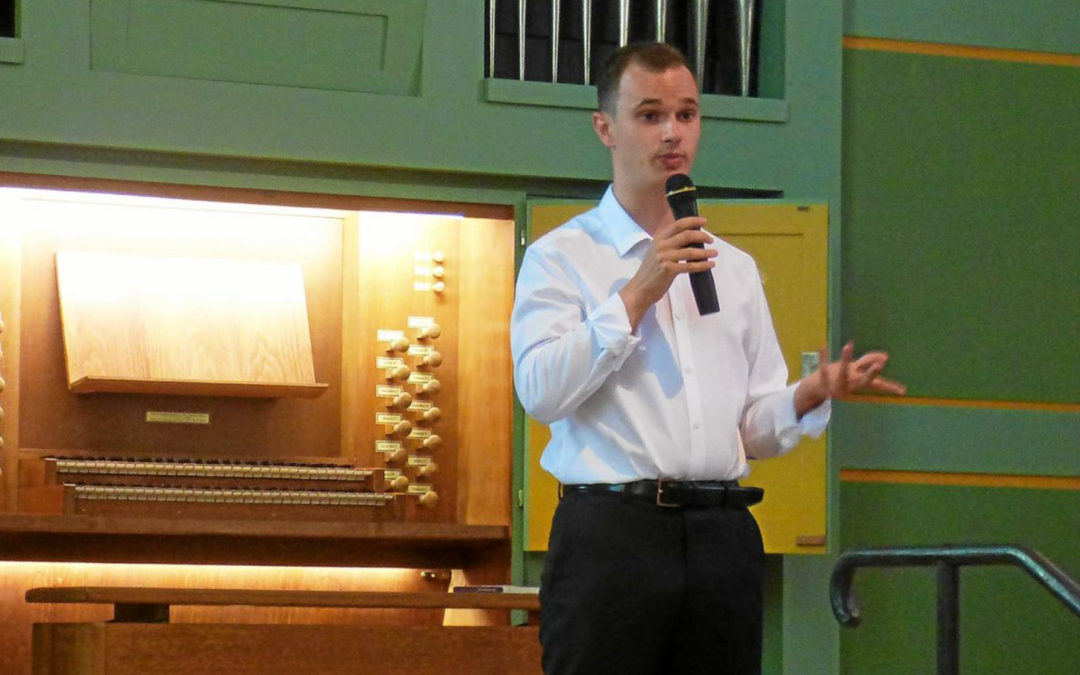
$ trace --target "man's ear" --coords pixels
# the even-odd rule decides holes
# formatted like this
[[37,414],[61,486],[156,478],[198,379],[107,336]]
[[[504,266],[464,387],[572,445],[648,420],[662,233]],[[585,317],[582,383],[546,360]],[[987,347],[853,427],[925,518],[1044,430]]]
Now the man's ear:
[[598,111],[593,113],[592,118],[593,127],[597,135],[601,141],[607,148],[614,148],[614,140],[611,128],[613,123],[611,117],[605,111]]

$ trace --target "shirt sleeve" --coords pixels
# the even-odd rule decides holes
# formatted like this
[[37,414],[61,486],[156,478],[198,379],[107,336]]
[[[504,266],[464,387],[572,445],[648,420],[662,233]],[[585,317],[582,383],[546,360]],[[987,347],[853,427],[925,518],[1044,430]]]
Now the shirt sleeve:
[[794,395],[799,383],[787,385],[788,371],[779,346],[763,289],[759,281],[754,287],[754,301],[747,342],[749,366],[749,377],[746,406],[740,428],[747,457],[761,459],[782,455],[797,446],[804,434],[817,439],[824,432],[831,415],[831,401],[827,400],[821,405],[798,418],[795,410]]
[[524,409],[535,419],[546,425],[565,418],[600,387],[611,373],[617,371],[641,339],[633,334],[622,298],[616,293],[589,311],[581,294],[556,254],[530,247],[526,252],[519,275],[514,309],[511,319],[511,343],[516,391]]

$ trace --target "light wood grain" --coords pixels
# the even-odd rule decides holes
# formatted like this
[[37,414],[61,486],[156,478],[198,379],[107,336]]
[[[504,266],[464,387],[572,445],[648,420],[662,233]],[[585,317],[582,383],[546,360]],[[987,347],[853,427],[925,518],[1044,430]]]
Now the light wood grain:
[[[74,392],[80,382],[84,391],[107,391],[129,379],[138,383],[133,387],[119,386],[121,393],[204,393],[207,383],[244,384],[223,394],[239,395],[258,385],[315,385],[315,379],[302,269],[299,264],[195,258],[143,256],[63,251],[56,253],[57,275],[69,384]],[[168,381],[201,386],[196,392],[168,388]]]
[[35,626],[36,657],[41,661],[34,675],[200,675],[227,672],[231,675],[359,675],[366,672],[393,675],[540,675],[539,637],[535,628],[445,628],[415,627],[165,625],[82,625]]
[[514,222],[507,220],[466,219],[461,228],[459,334],[458,427],[459,437],[458,470],[459,486],[458,523],[510,525],[511,515],[513,398],[509,327],[514,287]]
[[5,413],[0,421],[0,474],[0,512],[13,512],[17,507],[17,456],[20,440],[20,363],[21,317],[22,233],[15,211],[19,204],[6,197],[0,198],[0,205],[5,215],[0,221],[0,315],[5,327],[0,336],[0,375],[6,382],[5,390],[0,393],[0,405]]
[[341,608],[514,609],[539,610],[539,599],[536,595],[512,593],[436,593],[282,590],[125,587],[70,586],[30,588],[24,595],[28,603],[136,604],[201,606],[256,606]]

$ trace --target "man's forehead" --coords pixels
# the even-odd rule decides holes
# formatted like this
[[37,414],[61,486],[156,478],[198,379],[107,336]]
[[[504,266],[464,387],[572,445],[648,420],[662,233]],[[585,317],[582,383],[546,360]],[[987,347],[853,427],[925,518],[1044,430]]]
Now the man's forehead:
[[675,103],[682,104],[689,103],[698,104],[698,98],[696,83],[690,71],[684,66],[679,66],[660,71],[651,71],[637,64],[631,64],[623,73],[620,79],[619,95],[620,103],[635,107],[647,103]]

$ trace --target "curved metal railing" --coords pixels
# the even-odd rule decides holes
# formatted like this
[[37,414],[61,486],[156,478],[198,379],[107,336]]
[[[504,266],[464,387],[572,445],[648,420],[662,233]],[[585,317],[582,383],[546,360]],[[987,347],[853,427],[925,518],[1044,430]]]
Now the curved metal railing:
[[1019,546],[951,546],[860,549],[841,554],[834,567],[830,584],[830,597],[834,615],[843,626],[853,627],[859,625],[860,615],[852,594],[852,583],[856,569],[863,567],[936,567],[938,586],[937,613],[937,662],[939,675],[958,675],[959,668],[959,568],[965,566],[1008,565],[1020,567],[1042,585],[1074,614],[1080,617],[1080,585],[1053,562],[1034,550]]

